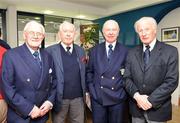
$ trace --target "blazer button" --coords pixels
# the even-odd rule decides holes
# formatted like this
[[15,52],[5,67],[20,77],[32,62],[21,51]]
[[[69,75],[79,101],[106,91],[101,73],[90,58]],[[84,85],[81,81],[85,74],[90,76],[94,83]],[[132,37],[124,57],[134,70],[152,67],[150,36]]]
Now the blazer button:
[[143,88],[147,87],[145,86],[147,85],[143,84]]
[[112,79],[113,80],[116,78],[113,76]]
[[27,78],[27,82],[30,82],[30,78]]
[[103,89],[103,86],[99,87],[102,89]]
[[102,80],[104,77],[105,76],[101,76]]
[[113,90],[114,90],[114,87],[110,88]]

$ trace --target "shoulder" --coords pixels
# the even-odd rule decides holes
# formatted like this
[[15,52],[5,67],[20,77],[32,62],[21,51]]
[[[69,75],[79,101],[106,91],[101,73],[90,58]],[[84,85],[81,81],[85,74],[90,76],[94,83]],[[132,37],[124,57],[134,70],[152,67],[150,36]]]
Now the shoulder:
[[79,50],[84,51],[84,49],[78,45],[76,44],[72,44],[75,46],[73,47]]
[[159,46],[160,46],[164,53],[177,53],[178,51],[176,47],[168,44],[163,43],[165,42],[158,42],[160,41],[157,42]]
[[101,43],[96,45],[89,50],[92,52],[97,52],[95,51],[101,49],[105,48],[105,42],[103,42]]
[[44,49],[48,52],[52,52],[52,51],[57,49],[58,48],[60,44],[58,43],[59,44],[55,44],[50,46]]
[[21,51],[22,47],[23,46],[18,46],[18,47],[7,50],[4,55],[4,58],[8,58],[9,60],[9,58],[14,59],[16,59],[18,54],[22,53],[22,49]]

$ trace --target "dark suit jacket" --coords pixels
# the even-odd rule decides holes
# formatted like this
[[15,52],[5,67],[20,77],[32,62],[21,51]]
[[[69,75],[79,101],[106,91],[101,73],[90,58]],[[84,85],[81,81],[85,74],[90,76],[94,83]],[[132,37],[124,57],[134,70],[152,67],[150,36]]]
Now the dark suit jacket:
[[[60,46],[59,45],[61,44],[55,44],[55,45],[48,47],[46,50],[51,54],[54,61],[56,74],[57,76],[57,90],[56,101],[54,109],[57,113],[60,110],[63,96],[64,80],[64,75],[63,64],[62,59]],[[85,96],[85,54],[84,50],[80,47],[78,45],[74,44],[73,46],[73,50],[75,50],[77,55],[77,60],[79,65],[80,71],[81,80],[81,84],[83,92],[83,96]]]
[[45,122],[48,118],[48,113],[46,116],[39,118],[36,120],[31,120],[29,116],[28,116],[31,111],[32,110],[34,105],[38,106],[39,107],[45,102],[43,101],[49,100],[53,105],[54,101],[56,92],[55,86],[56,88],[56,83],[53,66],[53,62],[51,57],[48,53],[43,50],[40,50],[41,57],[42,61],[42,72],[39,72],[40,70],[38,65],[35,60],[33,56],[27,47],[25,43],[24,45],[21,46],[8,51],[5,53],[3,61],[2,77],[3,83],[3,89],[5,96],[5,100],[7,101],[8,105],[8,118],[7,116],[8,123],[30,123],[28,122],[35,123],[41,123]]
[[112,105],[117,104],[126,99],[126,93],[123,87],[123,77],[121,71],[124,69],[126,56],[127,54],[127,49],[119,43],[117,42],[113,53],[112,55],[112,59],[108,62],[106,50],[105,45],[105,43],[102,43],[92,48],[89,54],[89,62],[87,68],[86,80],[91,97],[98,102],[103,105]]
[[[171,119],[172,108],[171,103],[171,95],[173,91],[174,91],[178,84],[178,77],[179,73],[178,72],[178,52],[176,48],[172,46],[165,44],[161,42],[157,41],[153,50],[151,51],[150,56],[150,60],[146,69],[144,69],[143,54],[143,47],[142,45],[138,46],[130,51],[127,58],[125,73],[124,78],[125,76],[125,86],[130,95],[133,97],[135,92],[137,92],[137,91],[141,94],[145,94],[149,96],[148,100],[150,101],[153,107],[149,111],[148,109],[147,114],[150,120],[155,121],[166,121]],[[138,108],[136,102],[132,99],[130,102],[130,109],[133,117],[141,117],[143,112],[143,110]]]

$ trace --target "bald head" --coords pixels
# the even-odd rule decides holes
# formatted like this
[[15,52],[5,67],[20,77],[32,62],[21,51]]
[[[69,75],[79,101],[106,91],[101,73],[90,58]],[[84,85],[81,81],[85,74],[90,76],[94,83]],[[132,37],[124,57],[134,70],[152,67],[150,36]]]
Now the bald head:
[[117,38],[119,34],[120,29],[118,23],[114,20],[108,20],[104,23],[103,27],[102,32],[103,30],[103,34],[105,38],[105,41],[109,43],[112,43],[117,41]]
[[71,45],[73,43],[76,31],[75,33],[75,27],[72,23],[65,21],[60,25],[59,30],[59,35],[61,39],[62,42],[66,45]]

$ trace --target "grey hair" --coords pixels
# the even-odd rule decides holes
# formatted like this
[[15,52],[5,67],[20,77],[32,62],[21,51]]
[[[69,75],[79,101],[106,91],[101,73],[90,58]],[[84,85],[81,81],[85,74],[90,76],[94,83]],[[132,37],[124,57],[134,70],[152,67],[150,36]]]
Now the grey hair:
[[67,21],[64,21],[64,22],[60,24],[59,29],[59,31],[62,31],[63,26],[67,24],[71,25],[73,28],[75,32],[75,28],[74,24],[71,23]]
[[110,22],[114,23],[117,27],[120,32],[120,27],[117,21],[113,20],[107,20],[103,25],[102,31],[103,30],[104,30],[106,25]]
[[24,32],[28,31],[31,26],[34,25],[40,26],[41,30],[42,28],[42,33],[45,34],[45,31],[44,26],[36,21],[33,20],[29,22],[25,25],[24,30]]
[[139,24],[145,21],[151,23],[155,30],[157,29],[157,24],[156,20],[152,17],[143,17],[141,18],[135,22],[134,27],[135,31],[138,32],[137,28]]

